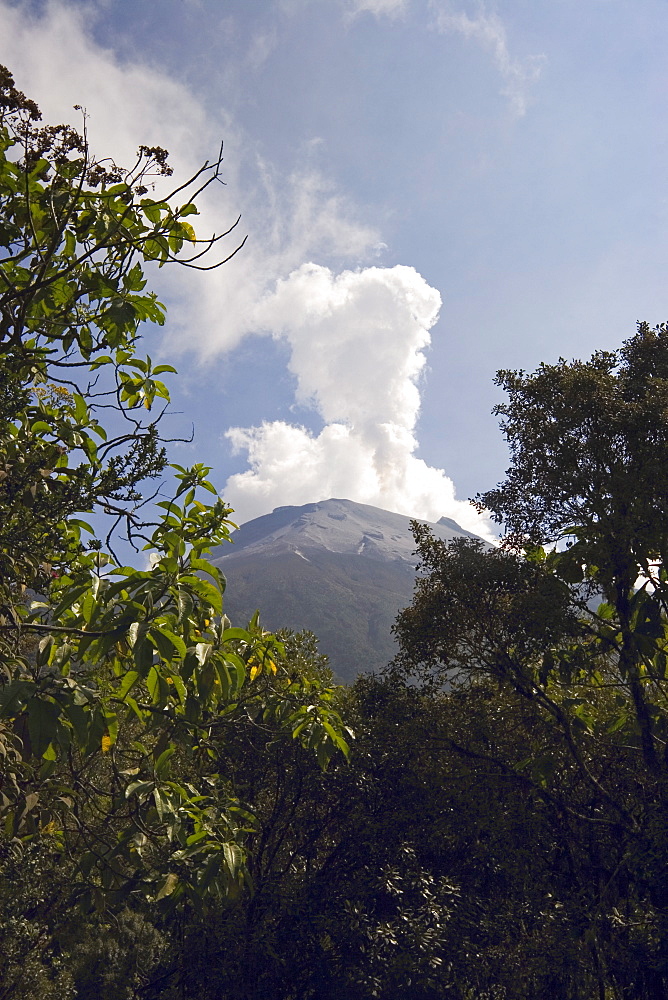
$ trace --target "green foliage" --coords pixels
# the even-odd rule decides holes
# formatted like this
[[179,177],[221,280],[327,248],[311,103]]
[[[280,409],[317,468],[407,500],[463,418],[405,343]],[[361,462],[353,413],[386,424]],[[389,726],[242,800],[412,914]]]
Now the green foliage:
[[[609,830],[603,859],[592,852],[586,836],[574,841],[568,817],[558,818],[544,792],[525,779],[512,780],[493,758],[524,759],[545,737],[519,698],[501,698],[481,686],[462,695],[423,694],[390,680],[366,677],[344,696],[347,714],[354,717],[357,737],[348,767],[335,759],[325,773],[276,730],[263,734],[240,731],[224,744],[225,763],[255,805],[258,824],[249,849],[256,892],[169,929],[173,949],[164,966],[169,988],[156,969],[151,997],[211,1000],[268,996],[281,1000],[336,997],[364,1000],[374,998],[501,997],[508,1000],[547,996],[599,997],[596,964],[590,941],[601,891],[598,881],[602,861],[614,871],[624,850]],[[587,794],[572,774],[563,774],[563,784],[584,802]],[[624,931],[605,920],[605,931],[623,942]]]
[[[142,520],[143,482],[167,468],[158,424],[170,394],[160,376],[175,369],[137,354],[140,323],[164,323],[164,308],[147,288],[144,267],[154,262],[210,269],[225,261],[208,259],[222,237],[198,240],[188,219],[198,212],[192,199],[219,177],[220,157],[159,201],[147,195],[151,176],[171,174],[164,149],[141,147],[132,170],[92,158],[86,137],[65,126],[39,128],[39,109],[15,89],[9,72],[0,68],[0,625],[0,821],[13,851],[40,842],[70,871],[69,896],[87,910],[148,898],[164,910],[187,898],[199,907],[206,896],[232,897],[249,881],[245,845],[255,817],[215,765],[217,740],[246,720],[254,726],[275,725],[300,748],[308,747],[324,768],[334,752],[348,753],[345,729],[335,705],[333,688],[288,669],[282,643],[262,629],[257,617],[245,628],[233,628],[223,613],[224,578],[206,558],[209,549],[229,539],[231,510],[219,499],[204,466],[174,467],[172,499],[159,501],[154,522]],[[119,524],[132,544],[151,553],[149,570],[120,565],[111,546]],[[108,553],[81,517],[95,510],[109,519]],[[112,435],[101,423],[104,414],[115,429]]]
[[[668,479],[668,330],[664,324],[653,330],[644,322],[618,352],[596,352],[589,361],[543,365],[534,373],[500,371],[496,381],[508,394],[509,401],[497,407],[513,461],[504,483],[478,499],[505,527],[508,537],[521,548],[527,541],[542,544],[570,535],[580,556],[580,546],[587,547],[578,563],[597,567],[599,587],[607,592],[615,586],[612,574],[650,572],[650,562],[666,551]],[[577,560],[569,556],[573,570]]]
[[413,605],[400,615],[395,629],[402,648],[395,667],[398,674],[462,688],[492,680],[500,691],[518,697],[545,738],[523,757],[486,752],[491,761],[544,795],[557,816],[570,818],[565,840],[573,857],[578,857],[586,829],[590,854],[599,857],[599,885],[585,913],[602,989],[645,998],[662,995],[668,987],[666,927],[668,846],[664,832],[668,805],[668,706],[667,697],[668,597],[666,513],[668,441],[668,328],[642,325],[617,353],[596,353],[590,361],[541,366],[536,373],[500,372],[498,381],[509,393],[509,402],[498,408],[513,459],[505,482],[479,499],[508,530],[503,549],[489,550],[469,541],[446,547],[415,526],[424,575],[417,583]]
[[[164,150],[141,148],[134,168],[130,172],[91,157],[86,139],[67,126],[39,128],[39,110],[18,91],[4,67],[0,72],[0,345],[3,360],[0,393],[0,478],[2,581],[45,584],[44,565],[68,558],[67,518],[98,505],[128,517],[141,496],[135,487],[143,479],[160,473],[166,458],[158,439],[156,416],[148,417],[156,399],[168,400],[168,389],[156,376],[171,367],[153,365],[135,354],[139,322],[164,323],[164,311],[153,292],[146,292],[141,262],[153,259],[152,244],[158,240],[177,240],[182,232],[184,207],[167,205],[157,220],[151,199],[141,197],[152,174],[170,174]],[[111,438],[98,419],[102,407],[115,408],[125,426]],[[148,419],[130,411],[144,407]]]

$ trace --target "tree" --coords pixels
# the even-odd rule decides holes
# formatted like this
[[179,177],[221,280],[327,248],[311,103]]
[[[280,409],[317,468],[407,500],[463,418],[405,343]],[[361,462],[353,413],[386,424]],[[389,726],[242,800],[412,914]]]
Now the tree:
[[[159,376],[174,369],[137,354],[141,322],[163,323],[165,310],[146,286],[144,266],[218,267],[229,255],[210,260],[226,233],[199,241],[188,219],[198,213],[193,199],[220,177],[221,156],[158,201],[148,194],[152,175],[169,176],[166,151],[142,146],[130,171],[92,156],[86,137],[66,126],[40,127],[38,107],[15,88],[8,70],[0,70],[0,608],[0,812],[11,849],[38,838],[71,872],[70,893],[85,906],[119,905],[135,895],[173,904],[178,898],[237,893],[247,877],[243,841],[254,816],[216,770],[211,740],[243,719],[260,726],[269,718],[316,753],[323,767],[335,750],[347,752],[343,723],[332,704],[332,689],[294,676],[287,667],[282,644],[255,620],[246,628],[233,628],[223,614],[224,579],[204,555],[229,537],[231,511],[217,495],[204,466],[173,467],[173,490],[157,503],[159,516],[146,519],[142,482],[160,475],[167,463],[158,423],[170,396]],[[121,525],[131,543],[153,552],[150,570],[121,566],[113,553],[114,531]],[[95,509],[108,517],[107,553],[80,516]],[[188,778],[174,779],[176,763]]]
[[645,765],[658,781],[663,797],[666,793],[666,762],[658,745],[665,745],[666,725],[663,710],[652,711],[651,705],[664,699],[665,666],[663,617],[667,611],[668,517],[668,328],[639,324],[637,333],[616,353],[596,353],[589,362],[542,366],[534,376],[502,371],[497,380],[511,396],[508,404],[497,407],[514,462],[503,485],[480,499],[508,528],[510,541],[517,547],[529,541],[540,545],[566,538],[568,552],[551,557],[555,574],[569,584],[583,584],[586,591],[603,595],[617,630],[615,635],[599,634],[603,650],[613,652],[621,675],[632,696]]
[[[152,174],[170,174],[165,150],[141,148],[134,169],[128,172],[91,156],[86,139],[67,126],[39,128],[40,113],[35,104],[15,89],[10,73],[0,69],[0,201],[2,216],[2,258],[0,262],[0,347],[3,359],[0,411],[2,422],[2,578],[5,583],[45,582],[42,565],[69,551],[65,519],[100,504],[127,512],[140,499],[135,486],[164,468],[166,457],[158,442],[156,416],[149,416],[155,398],[168,398],[166,387],[152,377],[156,374],[135,352],[139,322],[164,322],[164,311],[153,293],[145,293],[141,262],[166,254],[170,238],[174,249],[195,234],[185,218],[196,210],[193,204],[174,209],[143,196]],[[116,410],[125,425],[111,440],[97,418],[103,408]],[[138,402],[146,403],[147,421],[142,420]],[[100,375],[108,373],[107,385],[100,386]]]
[[589,930],[601,967],[601,979],[635,997],[668,996],[668,842],[665,836],[668,801],[668,707],[667,696],[668,592],[668,328],[639,324],[637,333],[616,352],[597,352],[589,361],[543,365],[534,373],[500,371],[497,380],[510,399],[497,408],[513,459],[504,482],[478,499],[506,529],[504,547],[492,550],[467,540],[447,547],[415,526],[424,576],[417,581],[414,603],[399,616],[396,628],[401,647],[397,671],[465,686],[494,680],[501,690],[518,696],[548,735],[544,746],[526,760],[496,759],[516,781],[532,781],[559,815],[586,829],[601,858],[608,835],[623,851],[608,851],[598,898],[589,913]]

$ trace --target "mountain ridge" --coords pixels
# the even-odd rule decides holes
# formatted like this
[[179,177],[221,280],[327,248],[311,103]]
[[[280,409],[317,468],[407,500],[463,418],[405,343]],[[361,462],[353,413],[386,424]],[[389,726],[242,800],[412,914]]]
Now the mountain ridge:
[[[293,551],[301,545],[307,548],[323,548],[332,552],[361,553],[359,548],[368,543],[370,556],[374,551],[379,557],[410,559],[416,547],[409,529],[412,518],[365,504],[338,498],[297,506],[283,506],[275,508],[271,514],[263,515],[244,524],[232,534],[231,539],[234,549],[220,548],[220,555],[226,558],[234,557],[241,552],[248,554],[248,550],[270,552],[285,551],[291,547]],[[414,518],[430,527],[437,536],[449,540],[455,537],[476,537],[451,519],[443,517],[437,522]]]

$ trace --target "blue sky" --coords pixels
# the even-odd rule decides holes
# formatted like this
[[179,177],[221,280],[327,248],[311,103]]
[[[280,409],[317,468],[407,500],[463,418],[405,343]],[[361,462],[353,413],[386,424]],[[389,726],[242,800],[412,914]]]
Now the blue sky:
[[666,295],[668,9],[665,0],[251,0],[91,0],[54,3],[0,0],[0,58],[52,121],[77,120],[72,104],[86,105],[94,150],[128,161],[139,142],[169,147],[178,176],[184,176],[225,141],[224,187],[202,205],[200,232],[228,224],[240,213],[247,246],[225,269],[205,275],[164,270],[152,279],[171,312],[167,330],[147,332],[147,350],[177,363],[172,433],[196,428],[193,444],[173,447],[174,461],[205,460],[241,522],[278,506],[340,496],[432,519],[444,514],[477,528],[467,497],[496,485],[507,464],[507,451],[490,410],[499,397],[492,381],[497,368],[522,368],[617,347],[642,318],[654,324],[668,318]]

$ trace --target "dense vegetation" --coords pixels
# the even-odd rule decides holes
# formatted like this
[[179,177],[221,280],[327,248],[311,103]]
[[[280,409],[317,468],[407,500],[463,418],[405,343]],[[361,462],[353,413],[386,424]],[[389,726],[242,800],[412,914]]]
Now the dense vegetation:
[[[145,287],[144,269],[153,265],[213,266],[218,241],[199,243],[190,223],[198,190],[218,175],[219,160],[160,201],[148,196],[148,176],[169,171],[165,151],[143,148],[130,172],[91,157],[86,139],[66,127],[41,128],[38,111],[3,70],[0,81],[0,969],[0,999],[204,1000],[404,998],[618,1000],[668,998],[668,656],[668,329],[643,326],[619,351],[498,377],[509,398],[499,409],[512,457],[506,481],[479,500],[506,527],[505,545],[493,550],[466,539],[446,546],[414,526],[423,573],[396,627],[402,653],[381,677],[363,675],[348,689],[335,688],[314,636],[232,627],[223,614],[223,581],[204,556],[227,537],[229,510],[217,499],[207,507],[208,469],[174,467],[171,495],[157,407],[169,394],[159,376],[171,370],[137,354],[139,323],[164,321],[164,308]],[[120,529],[131,543],[153,552],[150,571],[121,566],[113,553]],[[97,540],[81,518],[91,512],[109,525]],[[145,506],[153,482],[157,509]]]
[[[159,200],[149,196],[149,184],[171,173],[164,149],[141,147],[130,171],[92,156],[86,137],[66,126],[41,126],[39,108],[15,88],[10,72],[0,68],[0,747],[0,817],[4,833],[0,861],[5,870],[1,996],[27,995],[27,969],[48,954],[55,927],[71,912],[109,914],[138,898],[178,908],[236,896],[250,881],[246,842],[257,821],[219,761],[219,743],[247,721],[272,728],[317,755],[319,764],[348,749],[332,686],[292,669],[281,642],[254,622],[234,629],[222,613],[223,576],[204,556],[229,536],[229,510],[217,496],[203,466],[169,468],[159,427],[170,394],[160,376],[174,370],[137,353],[140,323],[163,323],[165,310],[146,287],[145,266],[216,267],[229,256],[217,251],[226,234],[199,241],[188,219],[198,213],[193,199],[219,177],[220,157]],[[114,553],[121,530],[130,546],[151,551],[151,568],[144,571],[120,564]],[[94,512],[103,542],[79,515]],[[145,486],[170,470],[172,479]],[[146,514],[148,498],[158,515]]]

